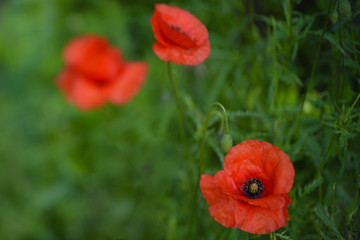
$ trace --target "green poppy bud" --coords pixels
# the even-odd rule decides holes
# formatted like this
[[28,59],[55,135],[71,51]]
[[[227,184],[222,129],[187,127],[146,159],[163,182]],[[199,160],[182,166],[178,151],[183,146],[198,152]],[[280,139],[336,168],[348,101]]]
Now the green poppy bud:
[[335,24],[336,23],[338,19],[338,15],[337,11],[333,11],[333,13],[329,16],[331,17],[329,17],[331,22],[333,23],[331,24]]
[[222,139],[221,142],[221,146],[224,152],[229,152],[233,145],[233,141],[231,135],[229,134],[225,134]]
[[338,8],[339,14],[342,19],[346,19],[350,17],[351,15],[351,5],[349,1],[347,0],[339,0],[338,4]]

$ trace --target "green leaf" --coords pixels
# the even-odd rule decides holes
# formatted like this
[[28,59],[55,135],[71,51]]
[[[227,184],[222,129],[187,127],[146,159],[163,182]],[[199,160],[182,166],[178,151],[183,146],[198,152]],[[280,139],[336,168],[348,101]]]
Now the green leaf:
[[315,190],[322,182],[323,181],[322,177],[319,177],[309,184],[306,185],[302,194],[300,197],[303,197],[309,194]]
[[280,233],[275,233],[275,236],[281,239],[286,240],[292,240],[290,237],[285,235],[286,231],[284,231]]
[[316,214],[324,225],[331,231],[328,231],[339,238],[337,239],[343,239],[334,221],[334,220],[329,214],[327,207],[317,204],[315,211]]
[[[328,33],[325,33],[324,36],[325,39],[329,41],[329,43],[333,45],[335,47],[343,54],[345,54],[345,50],[342,47],[337,41],[333,35]],[[316,31],[312,31],[308,33],[310,34],[314,34],[312,35],[319,36],[319,38],[322,34],[322,30],[318,30]]]
[[321,231],[320,232],[320,233],[323,239],[326,240],[332,240],[332,238],[330,238],[325,234]]

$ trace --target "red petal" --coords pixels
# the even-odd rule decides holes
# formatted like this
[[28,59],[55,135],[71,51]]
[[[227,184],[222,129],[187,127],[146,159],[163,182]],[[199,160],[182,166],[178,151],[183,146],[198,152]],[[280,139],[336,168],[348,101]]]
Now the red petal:
[[[171,25],[171,26],[166,24],[161,18],[159,18],[159,22],[160,30],[163,35],[171,44],[179,46],[185,48],[192,48],[197,46],[197,45],[180,27]],[[199,46],[201,45],[200,43]]]
[[209,211],[211,216],[219,223],[226,227],[233,227],[235,223],[234,212],[238,206],[238,201],[234,200],[225,194],[221,192],[220,188],[217,187],[214,182],[214,177],[210,175],[201,175],[200,186],[203,195],[209,205]]
[[[291,190],[295,173],[294,168],[290,160],[286,154],[278,148],[269,143],[255,140],[248,140],[233,147],[225,157],[224,166],[225,171],[236,181],[240,181],[245,178],[255,177],[264,178],[264,184],[268,191],[276,194],[287,193]],[[253,174],[263,174],[260,176],[250,176]]]
[[77,107],[82,110],[89,110],[95,108],[101,107],[105,102],[105,97],[102,89],[88,79],[69,70],[65,70],[58,75],[57,80],[57,85],[64,93],[68,100],[74,104]]
[[155,11],[150,21],[152,26],[152,31],[153,29],[155,39],[161,43],[162,45],[169,46],[173,45],[171,41],[168,39],[166,37],[163,33],[160,27],[160,23],[163,22],[161,18],[161,16],[160,12],[156,11]]
[[122,72],[114,81],[108,88],[108,97],[109,101],[115,104],[120,105],[124,104],[132,99],[137,94],[144,83],[146,79],[146,75],[148,70],[148,65],[144,62],[131,62],[126,64]]
[[169,61],[173,62],[177,64],[192,65],[197,65],[201,63],[209,57],[210,53],[210,44],[211,43],[207,42],[203,45],[199,47],[191,48],[182,48],[177,46],[167,47],[163,45],[158,42],[157,42],[153,44],[153,49],[155,53],[161,60],[165,61]]
[[236,184],[232,178],[225,173],[225,171],[219,171],[215,174],[214,179],[214,183],[215,183],[217,187],[221,188],[221,191],[235,198],[238,198],[243,199],[240,197],[244,197],[245,195],[240,189],[238,185]]
[[64,55],[65,61],[67,66],[85,75],[90,78],[102,81],[109,81],[117,75],[120,70],[120,67],[122,63],[121,53],[116,49],[111,47],[107,41],[103,38],[98,36],[92,35],[82,35],[84,36],[79,36],[71,40],[67,45],[64,50]]
[[65,46],[63,54],[64,54],[65,63],[71,65],[83,62],[88,58],[98,54],[107,49],[108,43],[106,39],[95,35],[82,35],[74,38]]
[[278,229],[285,226],[288,219],[288,212],[287,207],[289,203],[288,203],[282,208],[278,209],[274,209],[262,208],[239,202],[239,207],[235,211],[235,220],[236,222],[235,227],[239,227],[242,230],[254,234],[265,234],[273,232]]

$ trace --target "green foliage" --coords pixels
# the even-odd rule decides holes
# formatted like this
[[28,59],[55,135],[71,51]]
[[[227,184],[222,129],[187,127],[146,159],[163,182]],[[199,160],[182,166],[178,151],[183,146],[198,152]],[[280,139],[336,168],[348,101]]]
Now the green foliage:
[[[286,227],[275,232],[276,239],[359,239],[360,219],[359,209],[360,171],[360,94],[359,36],[360,6],[359,1],[281,1],[231,1],[199,0],[175,1],[168,3],[189,10],[204,23],[209,31],[211,55],[205,62],[197,66],[172,66],[177,80],[188,148],[186,154],[178,129],[175,103],[168,80],[165,64],[156,57],[152,50],[154,40],[150,24],[154,1],[12,0],[0,2],[0,239],[264,239],[270,236],[252,235],[237,229],[225,228],[212,219],[208,211],[208,206],[202,196],[195,195],[201,139],[207,114],[211,104],[218,101],[225,107],[229,121],[229,131],[235,145],[245,140],[254,139],[270,142],[288,154],[295,167],[296,174],[289,207],[290,220]],[[147,61],[150,66],[147,82],[137,97],[127,105],[119,107],[108,105],[102,109],[82,113],[66,102],[54,83],[54,79],[62,67],[61,52],[67,41],[76,35],[90,32],[106,36],[113,45],[121,49],[126,59]],[[209,120],[202,169],[204,174],[213,174],[222,169],[225,153],[221,148],[221,140],[225,133],[223,112],[214,110]],[[351,10],[335,18],[331,14],[343,11],[341,2],[349,2]]]
[[341,235],[335,223],[333,218],[330,216],[328,211],[325,207],[318,204],[316,207],[315,212],[321,221],[326,227],[326,234],[322,231],[320,231],[321,236],[326,239],[331,239],[333,238],[329,238],[328,235],[329,234],[336,237],[338,239],[344,239]]

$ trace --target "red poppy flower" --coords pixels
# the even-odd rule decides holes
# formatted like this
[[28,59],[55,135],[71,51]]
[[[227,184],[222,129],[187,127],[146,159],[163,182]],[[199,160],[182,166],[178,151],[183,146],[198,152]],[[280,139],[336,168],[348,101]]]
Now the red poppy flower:
[[231,148],[224,161],[224,170],[218,172],[215,176],[207,175],[201,175],[200,187],[203,195],[209,205],[209,211],[211,216],[218,222],[226,227],[239,228],[244,231],[255,234],[263,234],[270,233],[284,226],[289,219],[287,207],[291,201],[291,199],[288,194],[292,187],[295,173],[294,168],[288,156],[278,148],[269,143],[255,140],[247,140]]
[[65,68],[57,77],[56,81],[57,85],[64,93],[67,99],[80,109],[85,110],[101,107],[108,101],[114,104],[119,105],[125,104],[133,98],[138,92],[145,81],[148,68],[147,62],[128,62],[123,59],[120,51],[109,44],[105,38],[94,35],[83,35],[74,38],[65,46],[63,54],[65,64]]
[[153,49],[156,55],[163,61],[171,61],[177,64],[192,65],[197,65],[204,61],[210,54],[210,47],[208,31],[204,25],[197,18],[187,11],[182,9],[164,4],[156,4],[154,13],[151,19],[151,23],[155,39],[158,41],[153,44]]

